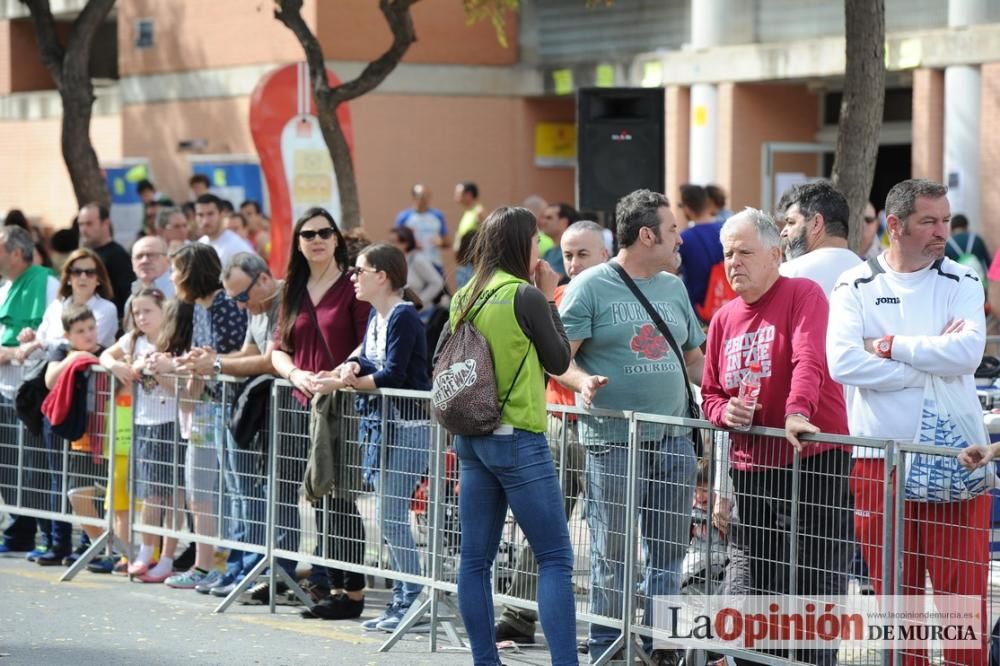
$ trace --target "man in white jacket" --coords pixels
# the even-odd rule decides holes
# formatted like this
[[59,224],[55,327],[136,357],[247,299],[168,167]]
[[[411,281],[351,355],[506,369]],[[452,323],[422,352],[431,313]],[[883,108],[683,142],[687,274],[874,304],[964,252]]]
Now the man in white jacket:
[[[884,254],[842,274],[831,296],[827,346],[828,362],[832,379],[858,390],[848,392],[848,418],[851,435],[912,442],[919,428],[926,384],[931,375],[943,378],[954,387],[956,401],[966,410],[980,415],[973,374],[982,358],[985,344],[984,294],[976,272],[943,256],[949,233],[950,208],[944,185],[926,180],[906,180],[894,186],[887,196],[886,207],[890,246]],[[904,543],[892,550],[894,558],[902,554],[903,595],[923,595],[928,574],[936,594],[986,595],[987,589],[991,498],[987,493],[969,500],[933,503],[908,501],[904,508]],[[882,593],[883,577],[883,552],[885,519],[894,516],[893,506],[883,506],[884,460],[882,449],[855,450],[851,482],[855,503],[855,531],[877,595]],[[981,650],[957,650],[944,645],[947,663],[986,664],[985,639]],[[923,658],[916,651],[905,658],[904,663]],[[896,479],[903,479],[903,469],[897,468]]]

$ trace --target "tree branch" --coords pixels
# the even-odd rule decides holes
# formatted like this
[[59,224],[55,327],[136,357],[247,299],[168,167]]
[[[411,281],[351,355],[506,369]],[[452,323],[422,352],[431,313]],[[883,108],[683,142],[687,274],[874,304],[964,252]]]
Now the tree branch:
[[332,90],[334,104],[337,104],[357,98],[375,89],[396,68],[408,49],[417,40],[410,10],[411,6],[420,0],[380,0],[380,9],[386,20],[393,35],[393,43],[380,57],[368,64],[357,78],[341,84]]
[[41,59],[54,81],[57,88],[62,88],[63,63],[65,51],[58,38],[55,27],[55,21],[51,11],[49,0],[21,0],[29,9],[35,28],[35,33],[38,40]]
[[297,38],[304,51],[316,100],[318,105],[321,99],[327,99],[330,94],[330,87],[326,73],[325,58],[318,39],[301,16],[302,0],[276,0],[276,7],[274,13],[275,18],[285,25]]
[[114,4],[115,0],[89,0],[74,22],[66,50],[67,61],[83,65],[84,69],[89,69],[90,52],[94,37],[104,22]]

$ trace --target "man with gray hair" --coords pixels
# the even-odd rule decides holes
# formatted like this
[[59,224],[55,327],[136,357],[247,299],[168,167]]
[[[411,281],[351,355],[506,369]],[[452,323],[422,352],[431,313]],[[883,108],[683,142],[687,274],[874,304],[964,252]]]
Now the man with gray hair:
[[[575,360],[558,381],[578,394],[577,405],[682,417],[689,416],[685,370],[693,378],[701,377],[703,333],[682,281],[671,273],[679,267],[680,228],[664,195],[646,190],[638,190],[620,199],[615,210],[620,251],[613,261],[590,268],[571,281],[559,309]],[[639,432],[640,460],[637,469],[638,516],[625,515],[630,435],[626,419],[588,416],[579,418],[579,440],[586,449],[587,522],[591,532],[592,612],[603,617],[621,617],[624,591],[632,592],[632,582],[624,579],[625,554],[628,547],[622,525],[641,517],[646,576],[644,593],[650,596],[680,594],[680,570],[689,540],[690,517],[696,474],[696,459],[689,428],[644,423]],[[589,642],[592,661],[614,652],[623,644],[619,631],[599,624],[591,625]],[[632,290],[633,286],[656,312],[684,357],[678,358],[644,304]],[[651,653],[653,663],[676,663],[676,651],[664,648]],[[646,603],[644,625],[652,626],[652,601]],[[653,641],[643,640],[648,652]]]
[[782,247],[786,261],[780,267],[780,274],[786,277],[802,277],[810,279],[820,285],[828,299],[841,273],[861,263],[860,258],[848,248],[848,233],[849,207],[845,197],[828,182],[823,180],[796,186],[783,195],[782,200],[785,225],[781,229]]
[[[797,595],[842,595],[847,593],[847,572],[852,553],[852,505],[848,482],[851,460],[849,451],[832,444],[800,441],[799,436],[806,433],[848,434],[844,390],[830,378],[825,352],[828,305],[820,287],[811,280],[780,276],[781,240],[774,220],[760,211],[748,208],[725,221],[721,234],[727,278],[738,297],[719,310],[709,326],[702,386],[702,408],[706,418],[722,428],[742,429],[752,425],[785,429],[787,440],[730,432],[730,471],[740,522],[733,526],[732,538],[745,552],[748,594],[788,595],[791,511],[793,503],[798,504]],[[739,398],[741,382],[748,373],[756,373],[761,386],[756,407],[747,405]],[[798,656],[810,663],[836,664],[836,648],[803,652]],[[793,462],[797,450],[801,458],[797,496],[793,496]]]
[[159,209],[156,220],[156,235],[164,241],[169,252],[189,242],[189,229],[187,219],[182,209],[177,206]]
[[[255,253],[243,252],[232,255],[223,268],[222,280],[227,296],[250,314],[245,340],[241,350],[227,354],[218,354],[210,348],[194,348],[178,362],[178,371],[204,376],[218,374],[251,378],[274,374],[271,358],[272,339],[279,319],[282,281],[274,278],[266,262]],[[239,501],[240,507],[235,514],[243,518],[243,533],[236,536],[251,543],[262,545],[264,536],[266,486],[257,468],[261,454],[238,449],[227,430],[225,463],[227,478],[227,492]],[[212,586],[197,591],[221,597],[228,596],[240,581],[261,560],[259,555],[230,550],[226,574]],[[294,563],[279,561],[279,565],[294,575]],[[278,538],[284,542],[290,537],[279,528]]]
[[[23,377],[22,368],[10,364],[19,345],[18,336],[23,329],[37,329],[49,304],[58,296],[59,282],[45,268],[33,264],[34,243],[28,232],[17,226],[0,227],[0,275],[4,279],[0,291],[0,411],[6,423],[17,423],[17,418],[13,406],[14,394]],[[35,542],[36,522],[34,518],[13,515],[13,520],[4,532],[0,545],[0,554],[26,552],[37,557],[45,552],[47,544],[37,551]],[[14,440],[15,429],[3,428],[6,434],[0,435],[0,495],[13,497],[17,467],[17,446]],[[39,469],[38,463],[29,460],[30,466]],[[43,527],[43,532],[48,536],[49,530]]]

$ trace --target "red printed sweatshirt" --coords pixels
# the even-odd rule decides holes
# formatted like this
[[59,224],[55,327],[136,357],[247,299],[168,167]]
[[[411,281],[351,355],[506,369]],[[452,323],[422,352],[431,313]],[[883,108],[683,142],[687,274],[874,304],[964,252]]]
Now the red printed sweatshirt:
[[[724,410],[730,398],[738,395],[740,381],[753,361],[763,366],[759,403],[763,407],[755,414],[754,425],[783,428],[786,415],[800,413],[824,433],[849,434],[843,388],[831,379],[826,361],[825,344],[829,309],[825,294],[816,283],[808,279],[781,277],[756,303],[748,304],[738,297],[725,306],[713,317],[709,328],[702,386],[702,408],[706,418],[717,425],[724,426]],[[736,433],[730,435],[730,460],[734,470],[763,471],[757,466],[780,467],[792,464],[794,449],[785,439],[753,437]],[[813,443],[804,447],[803,456],[807,457],[838,447]]]

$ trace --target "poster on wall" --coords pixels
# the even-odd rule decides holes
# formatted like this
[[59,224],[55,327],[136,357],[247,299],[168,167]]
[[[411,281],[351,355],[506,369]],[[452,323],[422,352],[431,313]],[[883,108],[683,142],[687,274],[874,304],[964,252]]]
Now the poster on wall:
[[[253,91],[250,104],[250,128],[259,157],[270,200],[272,227],[272,252],[270,260],[272,272],[283,277],[288,258],[292,226],[295,220],[311,207],[321,207],[329,211],[335,220],[340,220],[340,201],[335,172],[316,115],[307,67],[303,62],[285,66],[264,76]],[[348,104],[338,106],[338,117],[353,157],[353,141]],[[337,77],[328,70],[327,75],[331,85],[339,84]]]
[[268,214],[269,209],[260,166],[256,156],[250,155],[189,155],[190,173],[206,175],[210,182],[210,192],[231,202],[237,210],[244,201],[253,200],[260,204],[265,215]]
[[125,160],[103,163],[102,168],[111,197],[110,213],[116,241],[128,247],[135,240],[144,220],[144,207],[136,188],[140,180],[152,180],[148,158],[130,158]]

